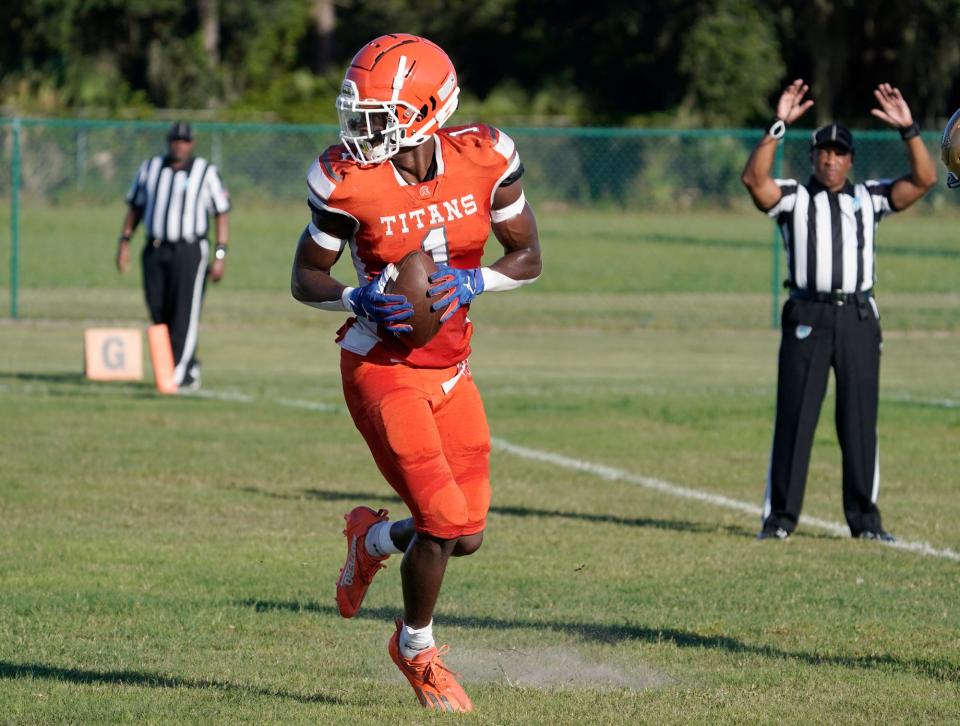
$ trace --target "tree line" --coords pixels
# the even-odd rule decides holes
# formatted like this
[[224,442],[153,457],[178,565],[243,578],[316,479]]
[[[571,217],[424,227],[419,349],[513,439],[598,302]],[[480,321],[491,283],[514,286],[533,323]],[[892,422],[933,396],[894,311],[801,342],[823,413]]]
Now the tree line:
[[409,32],[429,37],[446,48],[460,72],[465,111],[499,123],[672,126],[740,126],[767,123],[781,86],[798,76],[807,79],[816,103],[809,123],[835,118],[857,126],[875,125],[869,113],[874,85],[885,80],[901,87],[918,117],[927,127],[938,123],[960,104],[960,45],[952,36],[960,22],[960,0],[916,0],[906,4],[871,0],[659,0],[596,0],[586,3],[557,0],[191,0],[18,0],[0,5],[0,104],[4,113],[154,117],[170,109],[201,111],[209,118],[335,122],[333,103],[346,63],[364,42],[386,32]]

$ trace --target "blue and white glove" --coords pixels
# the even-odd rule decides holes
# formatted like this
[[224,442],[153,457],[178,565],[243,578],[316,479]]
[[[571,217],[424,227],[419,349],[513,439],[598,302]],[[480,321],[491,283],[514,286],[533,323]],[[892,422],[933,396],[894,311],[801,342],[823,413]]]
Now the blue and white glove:
[[480,267],[469,269],[459,269],[443,264],[438,266],[438,270],[429,276],[428,281],[435,285],[428,290],[428,297],[444,296],[431,305],[431,309],[435,312],[447,307],[441,318],[441,323],[446,321],[453,316],[460,306],[469,304],[475,297],[484,291],[484,283]]
[[369,283],[352,289],[347,296],[347,301],[356,315],[363,317],[376,323],[394,334],[408,333],[412,331],[412,326],[401,322],[412,317],[414,313],[411,303],[402,295],[384,293],[384,287],[386,283],[386,276],[381,274]]

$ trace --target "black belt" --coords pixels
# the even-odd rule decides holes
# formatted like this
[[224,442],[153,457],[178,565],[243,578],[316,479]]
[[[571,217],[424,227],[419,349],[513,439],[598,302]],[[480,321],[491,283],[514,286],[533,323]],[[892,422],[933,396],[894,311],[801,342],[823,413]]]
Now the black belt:
[[159,247],[162,245],[171,245],[192,244],[187,240],[170,240],[152,239],[148,239],[147,244],[154,247]]
[[840,291],[820,292],[806,289],[792,288],[790,294],[791,298],[808,301],[826,303],[841,306],[845,304],[856,304],[860,306],[866,305],[868,300],[874,295],[871,290],[854,293],[848,293]]

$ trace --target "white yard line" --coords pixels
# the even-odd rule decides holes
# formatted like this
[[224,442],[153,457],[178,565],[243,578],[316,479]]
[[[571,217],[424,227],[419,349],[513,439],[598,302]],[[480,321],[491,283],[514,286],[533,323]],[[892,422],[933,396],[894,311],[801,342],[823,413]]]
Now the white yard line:
[[[520,446],[494,436],[491,440],[494,449],[525,459],[595,476],[608,481],[621,481],[674,497],[699,501],[710,505],[738,511],[760,518],[763,509],[758,505],[705,491],[682,486],[665,480],[645,476],[614,467],[547,451]],[[328,413],[347,412],[344,406],[301,399],[259,399],[250,395],[236,392],[202,389],[182,395],[186,396],[240,403],[254,403],[259,400],[290,408]],[[926,542],[899,540],[893,543],[878,543],[892,548],[927,556],[936,557],[960,562],[960,553],[948,548],[937,548]],[[844,524],[804,515],[801,520],[804,526],[819,529],[839,537],[849,537],[849,528]],[[46,384],[31,384],[13,387],[0,383],[0,391],[18,390],[28,392],[50,390]],[[950,400],[924,401],[904,398],[895,400],[947,407],[960,407],[960,402]],[[129,387],[96,387],[97,392],[128,393],[142,390]]]
[[886,396],[881,397],[881,401],[887,400],[892,402],[903,403],[925,406],[951,409],[960,408],[960,400],[948,399],[920,399],[909,396],[898,395]]
[[[605,480],[626,482],[675,497],[696,500],[716,506],[740,511],[760,517],[763,510],[760,506],[704,491],[680,486],[664,480],[644,476],[613,467],[536,449],[516,445],[495,437],[491,440],[494,448],[519,457],[597,476]],[[960,561],[960,554],[948,548],[936,548],[925,542],[898,541],[891,543],[881,543],[887,546],[924,555]],[[801,520],[804,526],[811,526],[841,537],[849,537],[849,528],[843,524],[804,515]]]

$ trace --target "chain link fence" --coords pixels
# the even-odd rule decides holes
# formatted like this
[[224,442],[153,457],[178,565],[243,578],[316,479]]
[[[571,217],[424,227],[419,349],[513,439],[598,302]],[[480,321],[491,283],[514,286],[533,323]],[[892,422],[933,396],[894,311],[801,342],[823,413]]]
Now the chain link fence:
[[[740,182],[741,170],[760,133],[756,130],[671,130],[649,129],[537,128],[505,130],[515,139],[526,168],[524,186],[529,198],[540,207],[572,215],[578,210],[605,210],[611,215],[672,215],[677,220],[678,238],[688,237],[683,221],[727,209],[756,215]],[[114,239],[122,216],[123,199],[141,160],[162,152],[168,123],[74,120],[0,119],[0,250],[9,253],[10,265],[0,284],[10,288],[11,316],[17,317],[17,287],[54,284],[39,273],[19,270],[21,252],[32,249],[37,254],[54,247],[51,240],[73,218],[72,228],[82,241],[84,234],[104,240]],[[196,153],[212,160],[221,170],[237,209],[254,207],[280,214],[286,209],[304,209],[306,169],[318,151],[337,140],[336,126],[196,123]],[[903,144],[894,131],[855,131],[857,149],[853,174],[857,180],[898,176],[908,169]],[[781,146],[776,169],[779,176],[807,179],[809,171],[809,132],[790,131]],[[951,202],[942,182],[918,204],[921,216],[946,214]],[[931,266],[946,261],[958,268],[960,247],[916,249],[916,254],[931,257]],[[923,135],[935,159],[939,155],[937,133]],[[781,273],[776,263],[771,270],[771,289],[776,297]],[[775,250],[780,244],[772,232],[763,242]],[[83,279],[71,279],[70,284],[83,286]]]
[[[538,201],[611,207],[637,211],[671,211],[708,208],[738,208],[746,199],[739,177],[748,154],[760,136],[756,130],[697,130],[558,128],[505,129],[516,141],[526,167],[525,188]],[[7,172],[0,176],[0,195],[9,198],[14,183],[25,198],[60,204],[77,200],[111,203],[124,194],[140,161],[162,151],[167,122],[126,122],[66,120],[19,120],[19,143],[21,160],[18,183],[11,176],[14,120],[0,118],[0,163]],[[336,126],[197,123],[196,153],[212,160],[229,175],[231,194],[286,201],[303,196],[305,170],[316,151],[338,141]],[[857,149],[855,171],[858,180],[903,174],[907,162],[896,132],[860,131],[855,133]],[[782,147],[782,175],[805,179],[809,174],[809,135],[803,131],[789,131]],[[946,189],[936,188],[923,202],[934,209],[942,206]],[[937,134],[923,135],[935,159],[939,154]]]

